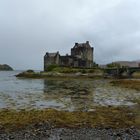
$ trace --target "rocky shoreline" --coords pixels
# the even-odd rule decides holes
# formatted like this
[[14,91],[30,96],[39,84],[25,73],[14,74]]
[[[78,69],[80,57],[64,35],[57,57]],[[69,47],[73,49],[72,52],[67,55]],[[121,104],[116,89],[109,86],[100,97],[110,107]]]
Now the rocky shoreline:
[[104,128],[101,127],[95,128],[86,127],[82,128],[56,128],[48,123],[40,123],[38,124],[30,125],[24,129],[20,130],[17,130],[13,132],[9,132],[2,129],[2,126],[0,129],[0,140],[140,140],[140,133],[137,129],[133,127],[129,128],[118,128],[120,129]]
[[79,72],[75,73],[67,73],[51,72],[29,72],[25,71],[25,72],[20,73],[16,75],[16,77],[23,78],[36,78],[34,79],[38,78],[36,79],[45,78],[103,78],[103,74],[101,73],[83,73]]

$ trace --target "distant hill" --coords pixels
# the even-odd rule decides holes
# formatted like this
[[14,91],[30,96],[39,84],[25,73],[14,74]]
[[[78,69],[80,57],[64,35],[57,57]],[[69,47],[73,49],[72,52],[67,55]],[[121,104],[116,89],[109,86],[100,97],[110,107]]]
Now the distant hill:
[[140,63],[140,60],[135,60],[137,61],[133,61],[139,63]]
[[0,64],[0,71],[12,71],[13,69],[13,68],[6,64],[2,64],[4,65]]
[[113,62],[121,65],[119,66],[123,66],[134,67],[139,67],[140,61],[115,61],[117,62]]
[[109,63],[105,65],[98,65],[102,68],[106,68],[108,66],[106,65],[119,64],[119,66],[124,67],[122,66],[131,67],[140,67],[140,60],[137,60],[133,61],[115,61],[111,63]]

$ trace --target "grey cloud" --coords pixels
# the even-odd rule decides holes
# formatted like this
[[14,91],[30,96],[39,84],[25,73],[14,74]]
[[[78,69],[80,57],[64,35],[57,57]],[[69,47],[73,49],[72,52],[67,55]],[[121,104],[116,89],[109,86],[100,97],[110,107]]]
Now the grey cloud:
[[46,51],[55,52],[59,50],[61,54],[70,53],[70,49],[74,44],[76,42],[84,42],[89,39],[93,47],[95,47],[95,61],[98,63],[107,63],[112,61],[123,60],[132,60],[139,59],[140,45],[140,17],[139,12],[140,2],[137,0],[70,0],[72,1],[64,0],[40,0],[11,0],[1,0],[0,3],[0,63],[5,63],[9,64],[17,69],[25,69],[29,68],[38,69],[43,69],[43,56]]

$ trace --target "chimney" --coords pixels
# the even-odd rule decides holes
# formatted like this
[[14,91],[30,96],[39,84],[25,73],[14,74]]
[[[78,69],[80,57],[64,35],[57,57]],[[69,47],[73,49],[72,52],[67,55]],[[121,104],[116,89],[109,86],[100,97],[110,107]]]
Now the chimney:
[[87,42],[85,43],[89,45],[89,41],[85,41]]

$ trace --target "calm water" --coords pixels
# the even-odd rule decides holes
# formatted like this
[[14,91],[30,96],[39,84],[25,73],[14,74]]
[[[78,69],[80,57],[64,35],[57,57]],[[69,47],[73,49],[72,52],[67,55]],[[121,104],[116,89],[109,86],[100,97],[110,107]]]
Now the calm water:
[[18,109],[47,108],[54,108],[60,110],[67,110],[72,111],[76,110],[87,111],[91,111],[93,110],[95,106],[104,106],[108,105],[119,106],[132,106],[136,104],[135,100],[140,98],[140,92],[133,90],[129,90],[124,88],[114,87],[109,84],[110,80],[90,80],[92,79],[86,80],[77,79],[71,80],[63,80],[58,79],[54,80],[42,79],[20,79],[13,76],[20,72],[18,71],[14,71],[12,72],[0,72],[0,108]]

